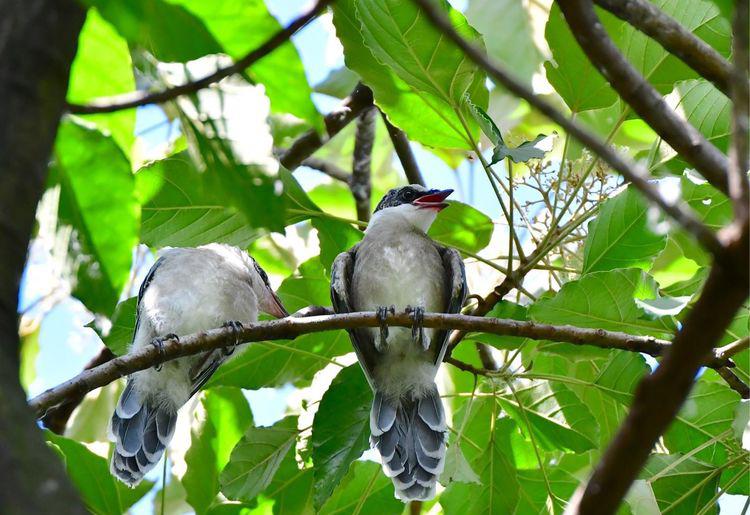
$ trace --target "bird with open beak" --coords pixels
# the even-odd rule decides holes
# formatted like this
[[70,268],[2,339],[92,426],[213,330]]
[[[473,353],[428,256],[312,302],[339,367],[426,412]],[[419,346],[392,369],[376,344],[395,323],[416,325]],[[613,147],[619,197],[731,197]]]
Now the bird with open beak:
[[[423,312],[459,313],[466,295],[466,284],[464,266],[459,253],[435,243],[426,233],[440,211],[449,205],[445,201],[453,190],[429,190],[415,184],[389,191],[378,204],[362,241],[336,258],[332,270],[331,294],[334,310],[338,313],[361,311],[377,311],[381,327],[350,330],[350,336],[359,361],[374,392],[370,421],[371,443],[380,453],[384,473],[393,479],[396,497],[404,501],[433,499],[435,495],[437,479],[444,466],[447,428],[443,406],[435,382],[435,376],[446,351],[448,331],[422,328]],[[414,320],[412,328],[386,327],[387,312],[408,311]]]
[[[221,244],[211,244],[196,248],[176,248],[166,251],[151,268],[141,285],[137,301],[135,326],[131,351],[147,345],[161,346],[166,339],[223,326],[231,327],[236,333],[245,324],[256,323],[259,310],[281,319],[289,315],[269,284],[267,275],[252,257],[238,248]],[[206,382],[233,350],[232,346],[170,361],[157,368],[140,371],[130,375],[110,422],[110,439],[116,443],[110,466],[112,474],[131,487],[137,485],[146,473],[156,465],[173,435],[178,411]]]

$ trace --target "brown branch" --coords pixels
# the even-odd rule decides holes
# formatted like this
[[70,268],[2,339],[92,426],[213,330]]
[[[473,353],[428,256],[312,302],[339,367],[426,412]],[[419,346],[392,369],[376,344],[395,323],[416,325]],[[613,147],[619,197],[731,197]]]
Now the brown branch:
[[[712,348],[724,334],[738,309],[742,306],[750,291],[747,281],[738,280],[736,269],[726,268],[719,262],[713,266],[701,294],[657,369],[642,380],[637,389],[628,415],[595,470],[582,495],[575,496],[573,502],[580,503],[569,508],[571,513],[594,514],[613,514],[645,463],[654,445],[674,419],[691,389],[697,372],[705,358],[713,352]],[[746,270],[750,265],[748,258],[748,235],[744,234],[740,240],[732,243],[729,248],[743,263]]]
[[375,136],[377,108],[373,106],[364,110],[360,115],[357,123],[353,155],[353,162],[351,179],[349,185],[356,207],[357,219],[364,222],[368,222],[370,218],[371,190],[371,170],[372,152]]
[[163,103],[174,99],[181,95],[192,94],[234,74],[240,73],[288,41],[292,35],[318,16],[332,0],[318,0],[311,10],[296,19],[286,27],[278,31],[261,45],[251,51],[231,65],[220,69],[213,73],[203,78],[156,92],[136,91],[122,95],[97,99],[86,105],[68,104],[68,111],[75,114],[113,113],[120,110],[129,109],[150,104]]
[[731,370],[725,367],[721,367],[716,369],[718,373],[732,389],[738,392],[743,399],[750,399],[750,387],[745,383]]
[[617,152],[602,140],[579,123],[569,118],[550,103],[538,95],[508,72],[494,63],[483,50],[466,40],[458,34],[449,20],[428,0],[412,0],[419,5],[427,18],[461,49],[474,62],[487,71],[491,78],[501,84],[511,92],[524,99],[550,119],[562,127],[595,154],[634,185],[643,195],[687,230],[706,248],[719,258],[722,258],[723,248],[713,232],[698,220],[693,213],[685,208],[683,204],[672,204],[664,199],[649,181],[650,177],[643,168],[635,163],[628,157]]
[[[57,434],[64,434],[69,419],[75,409],[83,400],[86,395],[80,395],[69,399],[64,403],[48,410],[45,414],[41,421],[45,427]],[[106,346],[84,367],[84,370],[88,370],[107,362],[114,358],[115,354]]]
[[[181,337],[179,341],[169,340],[163,345],[163,354],[154,346],[147,346],[124,356],[118,357],[102,365],[86,371],[54,388],[48,390],[30,401],[31,407],[41,416],[48,409],[65,401],[107,384],[118,378],[159,364],[165,361],[227,346],[234,341],[235,335],[229,328],[220,328]],[[617,332],[568,326],[556,326],[525,321],[447,314],[427,313],[424,317],[424,326],[430,328],[451,329],[571,343],[577,345],[589,345],[605,348],[612,348],[658,356],[664,354],[671,346],[669,342],[648,336],[638,336]],[[254,324],[243,329],[240,338],[245,342],[294,338],[303,334],[340,329],[349,329],[357,327],[378,327],[379,322],[375,312],[356,313],[290,318]],[[398,313],[387,317],[388,326],[411,327],[413,320],[408,313]],[[705,366],[720,367],[732,363],[709,355],[702,362]]]
[[427,186],[422,176],[415,157],[413,153],[408,139],[403,131],[395,126],[390,122],[385,114],[381,112],[381,114],[387,129],[395,151],[400,161],[409,184],[417,184]]
[[748,12],[749,8],[747,0],[737,0],[735,4],[735,9],[733,23],[733,59],[734,63],[733,72],[730,78],[731,96],[733,102],[732,117],[732,141],[729,152],[729,195],[733,203],[735,218],[739,226],[746,224],[750,215],[750,195],[747,175],[748,167],[748,126],[750,122],[750,88],[748,84],[748,69],[750,38],[748,34]]
[[722,358],[727,359],[732,357],[740,352],[750,348],[750,337],[747,336],[743,338],[731,343],[717,349],[717,355]]
[[348,97],[343,100],[340,107],[327,115],[324,119],[327,134],[322,136],[312,129],[300,136],[280,157],[281,164],[289,170],[293,170],[316,151],[367,108],[373,105],[373,97],[371,89],[360,83]]
[[574,36],[589,59],[619,94],[649,126],[653,128],[659,135],[714,186],[723,192],[728,194],[728,182],[727,177],[728,159],[696,129],[677,116],[674,110],[664,100],[659,92],[632,66],[615,45],[604,28],[595,11],[591,0],[559,0],[558,4]]
[[318,158],[312,156],[307,158],[300,163],[301,166],[306,166],[321,172],[332,178],[348,185],[351,179],[351,175],[334,163]]
[[730,75],[732,71],[732,65],[712,47],[696,36],[671,17],[646,0],[594,0],[596,4],[633,26],[656,41],[666,50],[680,59],[702,76],[715,84],[718,89],[730,97]]

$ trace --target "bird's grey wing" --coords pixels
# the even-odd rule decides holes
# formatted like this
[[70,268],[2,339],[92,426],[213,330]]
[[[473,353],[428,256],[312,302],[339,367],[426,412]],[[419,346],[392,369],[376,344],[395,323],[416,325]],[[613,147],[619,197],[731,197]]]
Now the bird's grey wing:
[[165,257],[162,256],[153,264],[141,284],[139,290],[136,303],[136,318],[134,327],[133,336],[131,343],[136,339],[141,322],[141,302],[148,288],[153,281],[157,269],[164,263]]
[[190,375],[192,383],[192,387],[190,397],[196,394],[207,382],[226,359],[226,355],[223,349],[216,349],[202,355],[198,361],[190,368]]
[[[466,281],[465,269],[463,261],[460,254],[457,250],[436,245],[441,256],[443,262],[447,299],[445,313],[452,314],[459,314],[467,295],[468,289]],[[446,353],[450,331],[443,330],[438,333],[436,341],[441,343],[437,350],[435,365],[439,365],[442,361]]]
[[[331,295],[332,305],[336,314],[355,312],[351,291],[351,283],[358,244],[347,251],[339,254],[332,265],[331,276]],[[347,330],[356,354],[369,383],[374,388],[373,378],[372,378],[374,367],[378,357],[371,334],[368,330],[358,329]]]

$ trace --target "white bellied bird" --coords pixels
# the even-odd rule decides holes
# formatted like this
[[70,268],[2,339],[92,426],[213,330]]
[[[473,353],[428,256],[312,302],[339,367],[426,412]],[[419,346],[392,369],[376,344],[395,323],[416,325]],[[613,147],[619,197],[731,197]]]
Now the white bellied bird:
[[[234,247],[221,244],[212,244],[196,248],[176,248],[166,251],[151,268],[140,287],[136,310],[136,320],[131,351],[151,344],[160,347],[165,339],[215,328],[224,325],[239,331],[243,324],[256,323],[259,310],[280,318],[289,315],[269,285],[267,275],[248,253]],[[110,438],[116,443],[110,466],[112,474],[133,488],[160,459],[173,434],[178,411],[208,380],[234,348],[230,347],[166,362],[162,366],[134,373],[129,378],[111,419]]]
[[[397,497],[404,501],[433,499],[437,478],[443,469],[447,426],[443,406],[434,379],[447,349],[448,331],[422,328],[423,312],[459,313],[466,295],[465,271],[460,254],[438,244],[426,235],[438,212],[448,205],[444,202],[453,190],[428,190],[416,184],[390,190],[379,203],[360,243],[337,257],[332,268],[331,290],[333,307],[336,312],[377,311],[382,327],[350,330],[350,336],[359,361],[374,392],[370,421],[371,443],[380,453],[384,473],[393,480]],[[413,328],[386,327],[385,321],[388,311],[409,311],[414,321]]]

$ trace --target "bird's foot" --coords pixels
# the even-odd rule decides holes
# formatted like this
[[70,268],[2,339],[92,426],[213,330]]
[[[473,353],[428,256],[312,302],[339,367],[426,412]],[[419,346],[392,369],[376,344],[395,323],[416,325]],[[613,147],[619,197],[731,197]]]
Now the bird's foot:
[[[152,345],[158,349],[161,360],[163,361],[165,356],[164,346],[164,342],[168,340],[174,340],[179,342],[179,337],[173,333],[169,333],[163,336],[155,338],[151,341],[151,345]],[[163,363],[162,362],[153,366],[154,370],[161,371]]]
[[383,352],[387,346],[387,340],[389,333],[388,327],[386,321],[388,313],[395,314],[395,306],[378,306],[376,310],[377,318],[379,322],[380,331],[379,338],[375,341],[375,346],[378,351]]
[[223,348],[223,352],[225,356],[229,356],[234,352],[236,347],[240,343],[240,333],[244,328],[242,323],[238,321],[227,321],[221,326],[226,328],[230,328],[234,336],[234,342],[230,345]]
[[413,322],[412,327],[412,340],[417,344],[422,346],[424,350],[428,350],[430,343],[430,341],[424,333],[423,320],[425,311],[423,307],[419,307],[406,306],[405,312],[410,315]]

